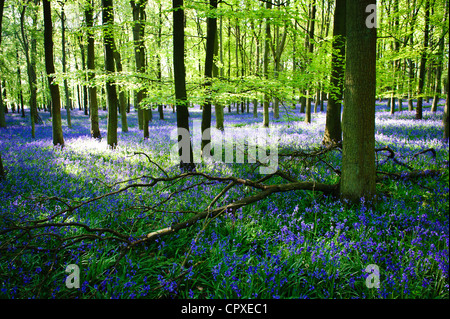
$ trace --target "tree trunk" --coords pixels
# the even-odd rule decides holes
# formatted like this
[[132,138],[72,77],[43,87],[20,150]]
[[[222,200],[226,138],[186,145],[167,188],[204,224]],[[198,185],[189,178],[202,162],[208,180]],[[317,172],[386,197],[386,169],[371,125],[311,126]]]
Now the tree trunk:
[[[66,72],[66,52],[65,45],[66,41],[65,36],[65,15],[64,6],[65,2],[60,2],[62,6],[61,9],[61,32],[62,54],[62,70],[65,75]],[[65,77],[63,81],[64,86],[65,102],[66,116],[68,128],[72,128],[71,119],[71,103],[72,103],[70,98],[67,78]]]
[[88,42],[87,45],[87,59],[88,79],[90,83],[88,88],[89,98],[90,127],[91,137],[97,139],[101,139],[101,133],[99,129],[98,105],[97,94],[97,87],[92,83],[94,79],[95,75],[95,53],[93,29],[93,12],[94,0],[88,0],[85,4],[85,17],[87,29]]
[[[3,9],[4,7],[4,0],[0,0],[0,49],[1,47],[2,28]],[[1,153],[0,155],[0,179],[5,177],[5,173],[2,160]],[[3,124],[5,124],[3,127],[2,122],[2,112],[3,114],[3,121],[5,121],[4,116],[4,110],[3,113],[0,109],[0,128],[5,127],[6,127],[6,123]]]
[[50,1],[48,0],[43,0],[44,33],[45,61],[46,70],[52,103],[52,120],[53,142],[54,145],[64,146],[63,132],[62,131],[61,114],[60,93],[58,84],[54,82],[54,74],[55,72],[53,56],[53,43],[52,32],[53,32]]
[[427,59],[427,52],[429,36],[429,27],[430,5],[430,0],[425,0],[425,18],[424,41],[424,45],[422,49],[421,56],[419,73],[418,86],[418,95],[415,119],[422,119],[422,112],[423,96],[422,96],[424,89],[425,76]]
[[334,15],[333,40],[332,45],[331,77],[330,81],[332,91],[328,100],[326,115],[326,126],[323,140],[323,144],[327,144],[338,143],[342,141],[341,116],[341,111],[342,107],[341,102],[342,98],[344,77],[345,55],[346,20],[346,0],[336,0],[336,5]]
[[[268,65],[270,45],[269,43],[270,35],[270,24],[268,16],[265,20],[266,20],[265,32],[264,49],[263,71],[263,75],[266,80],[268,79]],[[269,98],[267,93],[265,91],[264,95],[263,106],[263,127],[269,128]],[[272,4],[270,1],[266,2],[266,9],[269,10],[272,8]]]
[[376,179],[375,164],[375,112],[376,78],[376,43],[377,37],[376,28],[367,28],[366,23],[367,14],[365,9],[370,5],[375,5],[375,0],[347,1],[346,14],[347,48],[346,57],[345,92],[345,104],[342,121],[343,139],[342,172],[340,184],[340,194],[342,199],[359,202],[362,197],[369,199],[376,195],[375,183]]
[[[206,94],[209,95],[203,105],[201,128],[202,135],[201,148],[201,153],[202,157],[210,157],[210,150],[211,136],[210,132],[211,122],[211,82],[213,70],[215,45],[216,41],[217,27],[217,19],[214,17],[207,17],[206,51],[204,75],[205,79]],[[217,9],[217,0],[210,0],[209,3],[212,15],[213,11]]]
[[[35,124],[41,122],[37,112],[37,87],[36,64],[36,36],[32,33],[30,42],[31,46],[31,50],[30,50],[28,41],[25,35],[24,27],[24,23],[26,6],[23,6],[20,18],[21,32],[26,60],[28,80],[30,91],[29,107],[30,109],[31,133],[32,137],[35,138]],[[37,26],[37,13],[33,12],[32,18],[34,30]]]
[[[438,55],[437,59],[436,76],[434,88],[434,96],[432,105],[431,110],[432,112],[436,112],[439,99],[439,95],[441,92],[441,81],[442,75],[443,59],[444,53],[445,35],[446,31],[443,27],[441,38],[439,40],[439,45],[437,55]],[[445,9],[443,25],[448,25],[447,21],[448,11],[449,2],[447,0],[445,3]]]
[[189,130],[187,94],[186,93],[185,68],[184,57],[185,57],[184,46],[184,17],[183,0],[173,0],[173,68],[175,89],[177,126],[178,132],[178,142],[180,161],[180,169],[190,171],[196,170],[193,158],[193,153],[191,140]]
[[[163,22],[162,17],[162,5],[160,0],[159,4],[158,19],[158,28],[157,45],[158,51],[156,55],[157,61],[157,75],[159,86],[159,90],[163,89],[162,88],[162,76],[161,55],[162,47],[161,49],[162,31]],[[159,102],[158,101],[158,106],[157,106],[160,118],[160,120],[164,120],[163,104]]]
[[449,114],[448,110],[449,98],[449,92],[450,72],[450,63],[449,61],[448,68],[448,78],[446,85],[447,85],[446,90],[446,101],[444,109],[443,124],[444,128],[444,132],[443,136],[447,143],[449,142]]
[[[6,126],[5,113],[2,100],[1,101],[1,96],[0,98],[0,128],[5,128]],[[2,26],[3,11],[4,5],[4,0],[0,0],[0,44],[1,46]],[[4,174],[3,167],[1,159],[1,155],[0,158],[0,176],[3,176]]]
[[[314,46],[313,41],[314,37],[315,25],[316,3],[316,1],[314,0],[313,1],[311,5],[311,14],[309,18],[309,24],[308,35],[306,43],[307,49],[307,50],[311,56],[312,55]],[[307,123],[311,123],[311,90],[309,87],[306,93],[307,97],[306,100],[305,121]],[[307,58],[308,62],[306,63],[310,63],[310,57]]]
[[[122,132],[128,132],[127,114],[126,109],[126,102],[125,93],[123,89],[119,86],[119,109],[121,117],[121,128]],[[114,58],[116,70],[119,74],[123,70],[120,53],[117,48],[114,48]]]
[[[224,131],[224,110],[223,106],[219,101],[215,101],[214,104],[215,110],[216,124],[216,128],[221,131]],[[219,38],[217,32],[216,33],[215,41],[214,54],[215,59],[217,59],[219,51],[219,45],[222,53],[222,41],[221,37],[222,27],[222,18],[220,18],[220,44],[219,42]],[[217,65],[218,64],[214,63],[213,68],[213,78],[215,78],[219,76],[219,70]],[[221,66],[222,64],[222,55],[221,53],[219,58],[221,62]],[[222,69],[221,67],[220,72],[223,73],[223,67]]]
[[[146,18],[145,9],[148,0],[139,0],[137,1],[130,1],[133,13],[133,34],[135,57],[136,72],[143,74],[146,72],[146,57],[144,39],[145,22]],[[135,107],[138,111],[138,118],[139,128],[144,130],[144,138],[148,138],[149,135],[148,130],[148,123],[151,118],[151,110],[146,111],[144,110],[142,100],[147,96],[147,91],[145,87],[138,90],[135,95]]]
[[21,82],[21,74],[19,60],[19,52],[17,48],[16,47],[16,52],[17,68],[17,72],[18,90],[18,96],[20,103],[20,109],[19,111],[19,106],[17,112],[21,112],[21,116],[24,118],[25,117],[24,108],[23,94]]
[[102,23],[104,28],[103,31],[104,53],[105,69],[108,77],[106,81],[106,93],[108,114],[107,119],[107,143],[110,148],[114,149],[117,144],[117,110],[118,100],[116,88],[116,85],[111,77],[113,76],[115,71],[114,58],[114,44],[113,25],[114,21],[113,8],[113,0],[102,0]]

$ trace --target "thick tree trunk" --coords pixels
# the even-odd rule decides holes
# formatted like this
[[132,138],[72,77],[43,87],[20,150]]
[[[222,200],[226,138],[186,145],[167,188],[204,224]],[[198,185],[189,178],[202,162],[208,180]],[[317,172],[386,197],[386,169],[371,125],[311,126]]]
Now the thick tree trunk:
[[330,79],[332,91],[328,100],[326,115],[326,126],[323,140],[323,144],[338,143],[342,141],[341,116],[341,111],[342,107],[341,102],[342,98],[344,77],[345,55],[346,20],[346,0],[336,0],[336,6],[334,15],[333,41],[332,46],[331,79]]
[[54,66],[53,53],[52,22],[50,0],[43,0],[44,33],[45,59],[46,70],[52,103],[52,120],[53,140],[53,144],[56,145],[64,146],[61,118],[61,111],[60,93],[58,84],[54,82],[54,76],[55,70]]
[[102,21],[104,29],[103,33],[104,51],[105,69],[108,77],[106,81],[107,109],[108,109],[107,124],[107,143],[110,148],[114,149],[117,144],[117,112],[118,100],[116,88],[116,85],[111,77],[115,73],[114,56],[114,39],[112,27],[114,22],[113,7],[113,0],[102,0]]
[[347,1],[346,23],[347,39],[345,86],[345,104],[342,121],[343,139],[342,172],[340,184],[340,190],[341,198],[355,202],[359,202],[361,197],[372,198],[375,194],[375,182],[376,178],[375,163],[375,115],[376,81],[376,28],[367,28],[366,23],[367,14],[366,7],[376,4],[375,0],[361,0],[359,1]]
[[[145,73],[146,69],[146,57],[144,39],[145,22],[146,18],[145,9],[148,0],[138,0],[136,1],[130,1],[133,13],[133,34],[135,57],[136,72],[141,73]],[[142,100],[147,96],[147,90],[144,88],[140,88],[135,95],[135,107],[138,111],[138,119],[139,129],[144,129],[144,138],[148,138],[149,134],[148,129],[148,121],[152,119],[151,110],[144,110]]]
[[184,19],[183,0],[173,0],[173,68],[175,89],[177,126],[178,132],[178,143],[181,169],[190,171],[195,170],[193,155],[192,145],[189,130],[189,125],[188,116],[189,118],[186,88],[184,55],[185,57],[184,46]]
[[[207,17],[206,51],[204,75],[207,94],[211,95],[211,82],[213,73],[214,59],[214,55],[216,39],[217,29],[217,19],[214,17]],[[201,150],[201,154],[203,158],[206,154],[206,158],[210,156],[210,150],[211,136],[210,132],[211,124],[211,98],[209,95],[203,105],[201,128],[202,133]],[[217,0],[210,0],[209,3],[211,11],[217,9]]]
[[88,39],[87,48],[87,59],[88,79],[90,83],[88,90],[89,95],[90,127],[91,136],[97,139],[101,139],[101,134],[99,128],[98,106],[97,93],[97,87],[92,83],[95,76],[95,56],[94,37],[92,27],[93,29],[93,10],[94,0],[88,0],[85,5],[85,18],[86,22]]

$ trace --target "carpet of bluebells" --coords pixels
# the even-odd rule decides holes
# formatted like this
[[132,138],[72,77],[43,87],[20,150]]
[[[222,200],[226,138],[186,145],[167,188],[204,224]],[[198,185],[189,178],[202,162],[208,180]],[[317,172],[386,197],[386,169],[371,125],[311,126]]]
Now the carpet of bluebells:
[[[83,234],[83,229],[70,227],[47,227],[36,231],[29,244],[25,236],[16,239],[9,233],[0,236],[0,298],[449,298],[449,204],[448,143],[442,140],[443,100],[434,114],[425,103],[424,120],[414,120],[414,112],[406,111],[390,114],[385,102],[377,102],[376,133],[377,147],[389,146],[400,160],[417,169],[441,170],[442,174],[415,179],[384,179],[376,184],[381,199],[375,203],[362,202],[355,206],[314,192],[298,191],[279,193],[227,215],[210,221],[207,227],[202,223],[150,243],[134,247],[119,260],[123,243],[99,237],[74,241],[65,249],[51,250],[59,245],[58,237]],[[72,129],[67,128],[63,109],[64,148],[53,147],[51,121],[48,114],[41,113],[44,124],[36,126],[36,138],[32,140],[29,119],[10,113],[6,115],[8,127],[0,131],[0,151],[8,177],[0,183],[0,231],[12,225],[46,217],[64,208],[64,204],[54,200],[41,200],[45,195],[80,202],[110,192],[109,184],[148,175],[158,176],[162,173],[143,156],[133,152],[144,152],[168,172],[176,173],[177,167],[171,162],[169,148],[176,142],[170,138],[176,121],[171,109],[165,109],[165,121],[158,120],[156,111],[150,126],[150,138],[146,141],[137,126],[137,114],[133,109],[128,115],[129,132],[124,133],[118,128],[118,149],[108,150],[105,138],[101,142],[90,138],[88,116],[77,110],[72,111]],[[206,206],[225,185],[218,183],[199,183],[192,179],[178,184],[136,188],[88,204],[64,217],[66,221],[82,223],[91,227],[108,227],[135,238],[181,220],[184,216],[163,211],[194,210]],[[280,120],[271,118],[271,125],[280,129],[280,149],[309,149],[320,146],[325,126],[325,112],[314,113],[310,125],[303,123],[303,114],[289,108],[282,111]],[[336,151],[325,154],[324,161],[292,161],[289,169],[300,180],[314,180],[331,184],[339,180],[332,168],[339,169],[341,153]],[[251,164],[210,164],[198,168],[212,175],[258,178]],[[262,113],[255,120],[251,114],[238,114],[234,111],[225,115],[225,130],[259,126],[262,121]],[[79,265],[81,279],[79,289],[66,287],[66,267],[69,263]],[[388,160],[379,153],[378,171],[402,173],[406,168]],[[376,265],[379,269],[379,286],[367,285],[367,265]],[[252,190],[236,186],[222,202],[250,194]],[[168,198],[159,212],[149,212],[144,208],[163,198]],[[100,110],[101,133],[106,138],[106,112]],[[201,119],[201,111],[195,107],[190,110],[191,119]],[[436,158],[429,153],[412,156],[428,147],[436,149]],[[170,199],[168,194],[183,187],[187,190]],[[22,249],[26,243],[38,249]]]

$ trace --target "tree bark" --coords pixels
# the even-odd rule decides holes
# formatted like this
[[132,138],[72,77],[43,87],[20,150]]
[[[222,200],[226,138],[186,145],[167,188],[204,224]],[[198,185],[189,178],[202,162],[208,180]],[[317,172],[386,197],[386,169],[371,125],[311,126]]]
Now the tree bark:
[[[267,16],[265,20],[266,27],[265,25],[264,53],[263,68],[263,75],[266,80],[268,79],[268,65],[270,50],[270,45],[269,41],[270,37],[270,20]],[[269,128],[269,98],[267,93],[265,91],[264,95],[263,106],[263,127]],[[269,10],[272,8],[272,4],[269,0],[266,4],[266,9]]]
[[[308,35],[306,43],[308,53],[312,56],[314,46],[313,39],[314,39],[315,23],[316,5],[316,1],[314,0],[313,1],[311,5],[311,14],[309,18],[309,24]],[[310,93],[311,89],[309,87],[306,93],[307,97],[306,100],[305,121],[307,123],[311,123],[311,98]],[[306,63],[310,63],[310,57],[308,57],[308,62]]]
[[[61,23],[61,34],[62,56],[62,70],[65,75],[66,72],[66,52],[65,45],[66,41],[65,36],[65,13],[64,6],[65,2],[60,2],[62,7],[61,8],[61,17],[60,15]],[[64,86],[65,102],[66,116],[68,128],[72,128],[71,119],[71,100],[69,92],[68,83],[66,76],[63,81]]]
[[[144,39],[145,22],[146,18],[145,9],[148,0],[139,0],[137,1],[130,1],[133,13],[133,35],[135,55],[136,72],[141,73],[145,73],[146,67],[146,57]],[[145,87],[141,87],[135,94],[135,107],[138,111],[138,117],[139,129],[144,129],[144,138],[149,138],[148,123],[152,116],[151,114],[151,110],[144,110],[142,100],[147,96],[147,91]]]
[[429,27],[430,5],[430,0],[425,0],[425,16],[424,39],[424,45],[422,49],[421,56],[419,73],[418,86],[418,95],[415,119],[422,119],[422,113],[423,95],[425,78],[427,58],[427,52],[429,37]]
[[[0,128],[5,128],[6,126],[5,112],[1,96],[0,97]],[[2,24],[3,12],[4,4],[4,0],[0,0],[0,45],[1,47]],[[1,160],[1,156],[0,158],[0,176],[3,176],[3,166]]]
[[183,0],[173,0],[173,68],[175,89],[177,126],[178,132],[178,142],[180,161],[180,169],[191,171],[195,170],[195,166],[193,158],[193,153],[191,140],[189,130],[189,123],[188,118],[189,116],[186,90],[185,71],[185,66],[184,59],[185,55],[184,48],[184,17]]
[[93,12],[94,0],[88,0],[85,4],[85,17],[87,29],[88,42],[87,45],[87,59],[88,79],[90,83],[88,89],[89,96],[90,130],[92,138],[101,139],[101,133],[99,129],[98,107],[97,92],[97,87],[92,83],[95,77],[95,53],[93,29]]
[[[119,107],[121,118],[121,128],[122,132],[128,132],[127,112],[126,111],[126,102],[125,93],[121,87],[119,87],[119,98],[118,96]],[[116,70],[119,74],[123,70],[120,53],[117,48],[114,48],[114,59]]]
[[447,82],[446,93],[446,101],[444,109],[443,123],[444,129],[444,133],[443,135],[445,141],[446,139],[448,144],[449,140],[449,113],[448,109],[449,99],[449,92],[450,72],[450,63],[449,61],[448,68]]
[[328,100],[326,115],[326,126],[323,140],[323,144],[338,143],[342,141],[341,116],[342,105],[341,104],[342,98],[344,77],[345,55],[346,20],[346,0],[336,0],[336,5],[334,15],[333,40],[332,45],[331,78],[330,79],[332,91]]
[[354,1],[347,1],[346,20],[347,43],[345,85],[345,104],[342,121],[343,139],[342,172],[340,184],[340,195],[342,199],[359,202],[361,198],[371,199],[375,194],[376,173],[375,168],[375,112],[376,78],[376,43],[377,37],[376,28],[367,28],[366,23],[366,8],[370,5],[376,4],[376,0],[366,0]]
[[[443,64],[444,49],[445,39],[445,35],[448,30],[445,30],[445,26],[442,31],[441,37],[439,41],[438,53],[436,71],[436,76],[434,90],[434,96],[432,105],[431,110],[432,112],[436,112],[439,99],[439,95],[441,92],[441,83]],[[447,0],[445,3],[445,9],[443,25],[448,25],[447,19],[449,2]]]
[[[210,132],[211,124],[211,82],[213,73],[214,55],[216,39],[217,29],[217,19],[214,17],[207,17],[206,51],[204,75],[205,80],[206,94],[209,95],[203,105],[201,128],[202,133],[201,150],[201,154],[203,158],[206,154],[206,158],[210,156],[210,150],[211,136]],[[210,0],[209,2],[210,8],[213,12],[217,7],[217,0]]]
[[[224,110],[223,106],[219,101],[215,101],[214,103],[216,120],[216,128],[221,131],[224,131]],[[222,16],[220,19],[220,44],[219,41],[219,37],[217,31],[216,33],[214,51],[214,55],[215,59],[217,59],[219,51],[219,45],[222,52],[222,42],[221,38],[222,26]],[[213,68],[213,78],[219,77],[219,69],[216,63],[214,63]],[[222,65],[222,55],[220,55],[220,60]],[[220,70],[222,74],[223,72],[223,68],[221,68]]]
[[[159,86],[159,90],[163,89],[162,88],[162,76],[161,55],[162,47],[161,49],[162,33],[162,28],[163,24],[162,15],[162,5],[160,0],[159,4],[158,15],[158,28],[157,43],[158,53],[156,54],[157,74],[158,82]],[[164,116],[163,105],[161,102],[158,102],[158,106],[157,106],[160,118],[160,120],[164,120]]]
[[54,82],[54,74],[55,72],[53,56],[53,40],[52,35],[53,29],[52,22],[50,0],[43,0],[44,33],[45,61],[46,70],[52,103],[52,120],[53,142],[54,145],[64,146],[61,118],[61,111],[60,93],[58,84]]
[[114,39],[112,26],[114,22],[113,7],[113,0],[102,0],[102,16],[103,32],[104,52],[105,70],[107,74],[106,86],[107,104],[108,113],[107,120],[107,143],[110,148],[114,149],[117,145],[117,112],[118,100],[116,88],[116,85],[111,77],[115,73],[114,56]]

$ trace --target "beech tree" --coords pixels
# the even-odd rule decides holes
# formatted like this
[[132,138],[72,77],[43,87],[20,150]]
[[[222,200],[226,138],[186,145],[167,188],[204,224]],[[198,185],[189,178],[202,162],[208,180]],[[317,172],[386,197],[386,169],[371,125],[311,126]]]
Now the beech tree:
[[[132,8],[133,20],[133,35],[135,58],[136,73],[145,74],[146,70],[146,56],[144,40],[145,23],[146,17],[145,8],[148,0],[139,0],[135,1],[129,1]],[[138,110],[139,128],[143,130],[144,138],[148,138],[149,134],[148,129],[148,123],[152,118],[151,110],[145,110],[143,104],[143,100],[147,95],[147,90],[145,86],[139,88],[135,95],[135,106]]]
[[369,18],[366,9],[377,5],[375,0],[363,0],[346,2],[346,25],[347,41],[345,83],[345,106],[343,111],[342,124],[343,136],[342,147],[343,151],[342,158],[342,172],[340,184],[340,192],[341,198],[353,201],[359,201],[361,197],[372,198],[375,194],[375,182],[376,178],[375,169],[375,106],[376,84],[376,46],[377,34],[376,28],[367,26],[366,22]]
[[418,94],[416,110],[416,119],[422,119],[423,115],[422,116],[423,111],[422,109],[424,88],[426,67],[427,59],[427,50],[429,43],[429,30],[430,8],[430,0],[425,0],[425,23],[424,32],[423,47],[421,53],[420,66],[418,78],[418,85],[417,94]]
[[[4,0],[0,0],[0,48],[1,48],[2,28],[3,9],[4,7]],[[3,105],[0,102],[0,128],[2,128],[6,127],[5,117]],[[5,173],[1,156],[1,153],[0,156],[0,179],[4,177],[5,175]],[[1,100],[1,96],[0,98]]]
[[192,145],[189,133],[189,116],[187,99],[185,73],[185,60],[184,17],[183,0],[173,0],[173,66],[175,93],[175,100],[178,136],[178,144],[180,160],[180,169],[191,171],[195,169]]
[[87,29],[87,58],[88,80],[91,82],[88,88],[89,96],[90,124],[90,128],[91,136],[97,139],[101,139],[101,133],[99,129],[98,105],[97,94],[97,87],[92,83],[94,79],[95,75],[95,43],[93,31],[93,18],[94,0],[86,0],[84,4],[84,10],[85,18]]
[[[1,96],[1,91],[0,93],[0,128],[2,128],[6,127],[5,112],[4,105],[3,107],[3,102]],[[0,46],[1,44],[1,36],[3,12],[4,4],[4,0],[1,0],[0,3]],[[1,156],[0,158],[0,174],[3,175],[3,167],[1,161]],[[1,77],[0,79],[1,81]]]
[[345,55],[346,17],[346,0],[336,0],[334,18],[331,67],[331,77],[330,79],[332,91],[328,100],[326,115],[326,123],[323,144],[334,143],[338,143],[342,141],[341,116],[342,105],[341,104],[342,98],[344,77]]
[[117,144],[117,114],[118,100],[116,88],[116,85],[112,76],[115,72],[114,55],[114,37],[112,27],[114,22],[113,5],[113,0],[102,0],[102,13],[103,33],[104,53],[105,69],[108,77],[106,81],[107,106],[108,110],[107,125],[107,142],[108,146],[114,149]]
[[[214,12],[213,11],[207,19],[206,51],[205,66],[204,72],[205,80],[205,85],[209,94],[211,94],[211,81],[213,74],[214,54],[216,41],[217,25],[217,19],[213,16]],[[210,153],[210,149],[205,149],[205,146],[210,145],[211,141],[211,136],[210,132],[211,124],[211,98],[208,96],[203,106],[202,121],[201,125],[202,137],[201,148],[203,157],[206,154],[208,157]],[[217,0],[209,0],[210,9],[217,9]]]
[[43,0],[44,31],[45,57],[45,61],[48,83],[50,91],[52,103],[52,118],[53,140],[53,144],[56,145],[64,146],[64,141],[62,129],[61,116],[61,104],[59,87],[54,78],[55,70],[53,56],[53,37],[52,35],[53,31],[50,0]]

